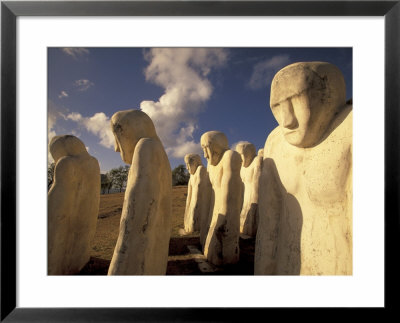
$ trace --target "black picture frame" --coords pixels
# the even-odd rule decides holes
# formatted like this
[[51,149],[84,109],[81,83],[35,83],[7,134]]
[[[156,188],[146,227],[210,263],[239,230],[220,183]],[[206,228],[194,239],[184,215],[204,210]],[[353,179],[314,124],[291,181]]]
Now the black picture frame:
[[[399,173],[400,61],[400,0],[394,1],[85,1],[74,2],[44,1],[1,1],[1,8],[1,295],[1,321],[8,322],[129,322],[171,322],[210,321],[214,322],[257,321],[257,316],[267,320],[266,308],[134,308],[16,308],[16,164],[17,160],[16,151],[16,34],[16,20],[18,16],[384,16],[385,22],[385,168],[384,174],[385,198],[385,305],[383,309],[376,309],[379,317],[383,310],[396,310],[396,295],[392,293],[399,287],[399,282],[396,261],[398,255],[400,221],[399,212]],[[374,261],[373,254],[370,262]]]

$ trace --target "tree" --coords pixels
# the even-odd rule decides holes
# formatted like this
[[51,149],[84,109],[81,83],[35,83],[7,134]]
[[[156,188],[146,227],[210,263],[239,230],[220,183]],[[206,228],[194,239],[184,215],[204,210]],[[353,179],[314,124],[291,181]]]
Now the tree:
[[106,174],[112,184],[111,185],[116,188],[121,192],[122,190],[126,185],[130,166],[120,166],[120,167],[112,169]]
[[172,172],[172,184],[173,186],[180,185],[187,185],[190,177],[190,175],[187,170],[185,166],[182,164],[174,168]]
[[47,171],[48,177],[48,190],[50,189],[53,183],[54,177],[55,164],[54,162],[48,165],[48,173]]

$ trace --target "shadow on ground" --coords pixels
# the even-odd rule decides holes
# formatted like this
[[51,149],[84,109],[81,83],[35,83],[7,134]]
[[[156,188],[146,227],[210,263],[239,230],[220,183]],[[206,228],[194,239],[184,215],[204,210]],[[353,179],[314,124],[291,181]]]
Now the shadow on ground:
[[[254,255],[255,239],[253,238],[244,239],[240,238],[239,242],[240,252],[240,258],[238,264],[216,267],[216,272],[204,272],[200,269],[199,264],[196,260],[196,256],[191,253],[190,252],[187,246],[191,245],[201,250],[200,244],[198,236],[191,236],[187,237],[175,237],[171,238],[169,246],[169,253],[167,269],[166,275],[254,275]],[[90,261],[85,266],[78,275],[107,275],[110,260],[91,257]]]

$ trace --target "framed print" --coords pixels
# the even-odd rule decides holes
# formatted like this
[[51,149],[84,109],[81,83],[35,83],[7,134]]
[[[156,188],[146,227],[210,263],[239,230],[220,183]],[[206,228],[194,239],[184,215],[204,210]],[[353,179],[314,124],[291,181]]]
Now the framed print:
[[[400,5],[398,1],[77,1],[3,1],[1,7],[1,57],[2,61],[1,102],[1,320],[7,322],[31,321],[116,321],[238,321],[257,315],[266,315],[269,308],[367,308],[394,309],[395,299],[390,293],[398,284],[395,261],[399,241],[398,176],[399,155],[398,112],[399,105]],[[348,55],[348,70],[351,75],[354,110],[354,200],[354,245],[353,271],[351,276],[207,276],[154,277],[146,276],[113,277],[95,276],[48,276],[46,271],[47,215],[46,185],[41,185],[43,162],[47,157],[47,109],[51,95],[62,103],[74,93],[78,96],[100,83],[90,78],[97,72],[100,79],[115,79],[115,84],[108,83],[96,94],[98,106],[112,92],[127,86],[126,80],[116,78],[115,69],[129,69],[123,51],[130,48],[129,56],[146,57],[148,63],[155,59],[155,54],[149,49],[174,47],[219,49],[211,54],[214,59],[228,62],[228,52],[236,53],[242,50],[254,53],[258,50],[286,48],[289,56],[295,57],[295,49],[335,49],[335,55]],[[66,88],[59,75],[70,72],[66,57],[72,62],[89,62],[89,52],[101,62],[112,54],[119,63],[105,72],[101,69],[77,79]],[[97,135],[109,149],[115,143],[89,122],[94,110],[85,115],[76,102],[62,108],[64,121],[73,122]],[[240,120],[253,112],[249,98],[245,100],[238,95],[236,102],[243,105]],[[136,101],[130,96],[116,100],[116,109]],[[229,63],[232,70],[239,74],[240,55],[236,55],[237,60]],[[204,77],[209,74],[216,64],[204,65],[201,70]],[[163,80],[156,80],[147,74],[147,81],[169,88]],[[227,111],[224,118],[204,120],[212,125],[217,120],[233,120]],[[147,66],[138,65],[131,73],[142,74]],[[165,136],[174,139],[178,128],[171,129]],[[269,96],[265,96],[264,109],[269,107]],[[196,91],[208,90],[208,83]],[[247,86],[257,86],[255,78]],[[282,62],[288,62],[287,56],[281,55]],[[108,124],[111,113],[103,118]],[[175,66],[182,73],[182,66]],[[215,88],[223,86],[215,82]]]

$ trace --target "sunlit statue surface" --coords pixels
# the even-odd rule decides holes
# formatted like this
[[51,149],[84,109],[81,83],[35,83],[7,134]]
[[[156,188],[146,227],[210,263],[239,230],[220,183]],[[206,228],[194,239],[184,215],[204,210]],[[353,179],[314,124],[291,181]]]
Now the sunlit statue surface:
[[167,266],[169,242],[171,230],[171,200],[172,180],[170,164],[161,142],[157,135],[152,120],[143,112],[139,110],[129,110],[116,112],[111,119],[111,125],[115,138],[115,151],[120,152],[122,160],[126,163],[131,165],[129,172],[121,217],[119,234],[109,269],[108,275],[165,275]]
[[54,136],[49,143],[49,149],[55,163],[54,181],[48,193],[48,275],[74,274],[79,272],[90,259],[90,244],[95,234],[99,207],[100,193],[100,170],[98,161],[88,153],[83,142],[73,135]]
[[258,222],[258,202],[259,182],[262,166],[262,157],[256,156],[256,149],[254,145],[248,142],[241,142],[236,146],[236,150],[240,155],[242,159],[242,166],[240,171],[240,175],[244,186],[244,193],[243,204],[240,216],[240,232],[248,236],[252,237],[256,235]]
[[264,149],[264,156],[259,198],[260,219],[256,241],[255,260],[255,274],[299,275],[352,275],[352,105],[346,105],[345,83],[341,71],[332,64],[321,62],[308,62],[289,65],[276,74],[271,85],[270,105],[274,116],[279,124],[267,138]]
[[184,158],[186,166],[190,174],[184,219],[184,229],[186,233],[190,233],[194,231],[200,231],[200,242],[203,247],[204,245],[210,223],[209,214],[211,194],[211,185],[207,169],[202,164],[200,155],[195,154],[187,154]]
[[235,151],[229,150],[228,141],[226,137],[222,132],[216,131],[210,131],[203,134],[201,138],[201,145],[204,152],[204,156],[208,162],[208,170],[210,179],[212,186],[212,196],[211,219],[210,228],[206,240],[204,248],[204,254],[209,262],[215,265],[234,264],[239,260],[239,228],[240,222],[239,218],[240,214],[242,197],[242,184],[240,176],[241,159],[239,154]]

